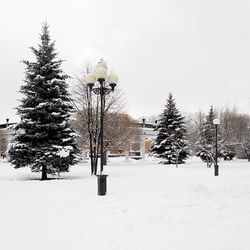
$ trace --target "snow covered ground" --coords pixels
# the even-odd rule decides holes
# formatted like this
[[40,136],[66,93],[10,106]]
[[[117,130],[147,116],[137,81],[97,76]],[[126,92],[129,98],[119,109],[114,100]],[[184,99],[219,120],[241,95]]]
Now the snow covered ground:
[[14,169],[7,163],[0,162],[0,249],[7,250],[67,250],[133,250],[222,250],[250,250],[250,163],[244,160],[235,160],[231,162],[220,162],[220,177],[213,176],[213,168],[209,169],[198,159],[191,160],[177,169],[173,166],[160,165],[154,160],[125,162],[113,159],[106,168],[108,175],[108,192],[106,196],[97,196],[97,182],[95,176],[90,176],[89,163],[84,163],[71,168],[71,172],[64,174],[58,179],[42,182],[38,180],[40,174],[31,173],[29,169]]

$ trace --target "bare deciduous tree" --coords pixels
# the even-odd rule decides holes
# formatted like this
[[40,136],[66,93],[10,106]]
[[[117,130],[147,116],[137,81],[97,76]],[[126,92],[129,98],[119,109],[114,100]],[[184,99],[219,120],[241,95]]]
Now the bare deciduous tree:
[[105,139],[108,143],[107,144],[109,148],[114,149],[125,148],[129,147],[132,143],[132,142],[136,141],[136,142],[141,140],[141,128],[132,117],[125,113],[120,113],[116,112],[118,113],[107,113],[106,118],[105,135]]
[[[74,123],[75,128],[81,136],[81,146],[84,148],[89,148],[90,152],[91,166],[91,174],[96,174],[97,170],[98,158],[100,146],[100,97],[92,93],[89,89],[86,83],[85,79],[85,75],[92,71],[91,65],[87,64],[84,72],[74,78],[75,83],[75,87],[72,91],[73,95],[73,102],[76,109],[76,113]],[[124,106],[122,99],[121,91],[117,88],[113,93],[105,96],[104,111],[104,140],[106,143],[106,145],[118,145],[126,142],[125,135],[130,136],[128,132],[124,132],[124,127],[121,126],[122,122],[119,122],[119,127],[116,123],[121,120],[125,121],[128,117],[122,115],[122,111]],[[118,132],[121,135],[117,136]],[[119,121],[118,116],[120,119]]]
[[[227,107],[214,112],[217,114],[215,116],[220,118],[218,147],[219,149],[219,157],[226,159],[232,159],[237,153],[238,157],[242,151],[250,160],[250,119],[249,115],[243,114],[239,114],[236,107],[231,108]],[[188,115],[187,118],[188,138],[191,146],[194,151],[195,149],[195,142],[198,141],[200,135],[202,130],[202,125],[205,121],[205,114],[200,111],[200,112],[193,114]],[[211,164],[213,161],[214,150],[212,145],[211,152],[207,152],[208,156],[211,160]]]
[[249,115],[244,114],[230,113],[226,118],[228,128],[227,130],[229,131],[227,136],[228,140],[228,145],[234,146],[238,152],[243,150],[250,162],[250,119]]

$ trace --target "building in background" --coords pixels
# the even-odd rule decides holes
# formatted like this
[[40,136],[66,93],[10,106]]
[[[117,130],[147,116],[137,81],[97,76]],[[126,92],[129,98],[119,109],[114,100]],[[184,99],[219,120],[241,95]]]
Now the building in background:
[[[145,155],[150,155],[152,144],[158,133],[157,129],[156,131],[157,121],[154,122],[156,123],[149,123],[145,122],[145,119],[142,119],[142,122],[138,122],[137,124],[141,129],[141,134],[140,141],[134,141],[131,146],[129,152],[129,157],[133,159],[145,159]],[[128,159],[128,155],[126,158]]]
[[1,157],[5,158],[6,157],[7,159],[6,151],[11,140],[13,135],[13,126],[17,123],[10,123],[8,118],[7,120],[6,118],[6,123],[0,124],[0,153]]

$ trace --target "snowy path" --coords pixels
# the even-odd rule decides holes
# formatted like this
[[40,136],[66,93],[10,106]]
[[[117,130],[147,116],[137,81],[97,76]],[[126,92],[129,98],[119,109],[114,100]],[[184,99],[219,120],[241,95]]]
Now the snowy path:
[[142,162],[138,161],[127,163],[120,161],[114,161],[106,168],[108,173],[108,195],[101,197],[96,195],[96,177],[90,176],[88,164],[82,164],[72,168],[70,173],[64,174],[61,179],[43,182],[36,180],[41,175],[30,173],[29,169],[14,170],[8,163],[0,163],[0,244],[2,250],[38,250],[43,249],[102,250],[182,250],[249,250],[250,216],[250,162],[237,160],[230,163],[224,162],[220,163],[220,177],[213,177],[213,169],[206,168],[204,164],[197,160],[193,160],[177,169],[173,166],[162,166],[153,161]]

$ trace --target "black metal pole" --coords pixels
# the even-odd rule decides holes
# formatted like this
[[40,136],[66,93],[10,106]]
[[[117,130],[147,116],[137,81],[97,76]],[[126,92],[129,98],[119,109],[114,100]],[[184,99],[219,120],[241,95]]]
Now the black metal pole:
[[98,195],[102,195],[100,196],[106,195],[107,189],[107,181],[106,179],[108,175],[104,175],[102,174],[103,170],[104,160],[104,103],[105,93],[105,89],[104,82],[105,84],[105,79],[98,79],[98,80],[100,83],[100,96],[101,100],[100,127],[100,159],[101,157],[100,164],[101,164],[100,169],[100,174],[97,174],[98,188]]
[[104,153],[104,141],[103,129],[104,123],[103,125],[104,117],[104,85],[103,87],[105,79],[98,79],[100,83],[100,89],[101,105],[100,123],[100,155],[101,159],[100,164],[101,164],[100,169],[100,171],[101,175],[103,171],[104,159],[103,155]]
[[218,126],[216,123],[215,128],[216,135],[215,148],[216,146],[215,151],[215,167],[214,171],[215,169],[214,175],[217,176],[219,175],[218,164],[218,143],[217,145],[218,139]]

